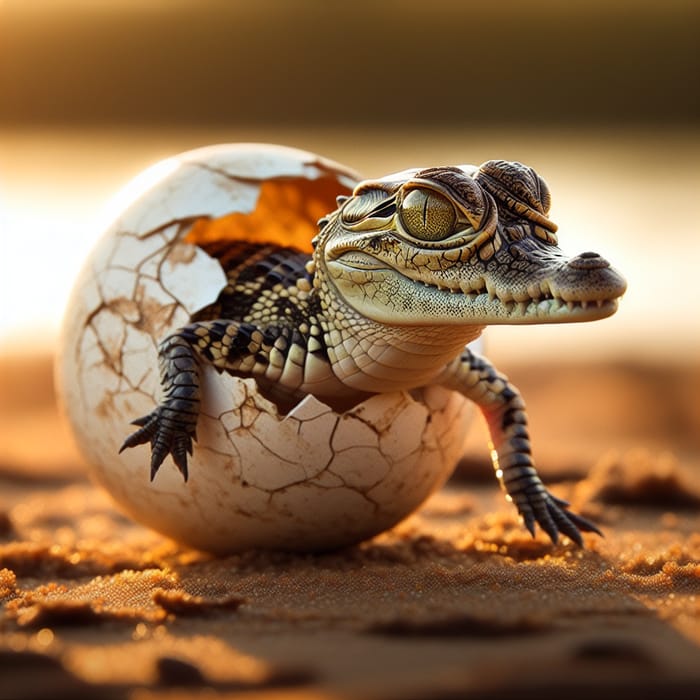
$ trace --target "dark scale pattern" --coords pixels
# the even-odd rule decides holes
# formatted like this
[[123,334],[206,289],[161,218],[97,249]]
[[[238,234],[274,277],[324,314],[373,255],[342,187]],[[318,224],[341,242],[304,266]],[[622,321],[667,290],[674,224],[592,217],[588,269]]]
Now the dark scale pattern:
[[[185,327],[177,334],[194,347],[198,347],[200,355],[216,365],[219,357],[216,352],[217,348],[223,352],[225,346],[224,340],[230,331],[231,322],[224,320],[211,321],[205,326],[194,324]],[[247,323],[235,323],[235,334],[230,339],[230,343],[226,348],[225,356],[229,362],[233,362],[248,354],[253,334],[257,330],[254,325]],[[202,328],[206,328],[206,334],[201,333]]]
[[[199,346],[200,354],[220,369],[236,373],[241,369],[236,363],[246,356],[252,356],[256,365],[264,365],[270,362],[270,353],[275,347],[275,359],[287,358],[296,347],[295,357],[309,352],[322,361],[327,359],[323,335],[314,328],[315,319],[320,313],[320,305],[314,294],[303,291],[311,289],[313,281],[306,268],[310,256],[296,249],[268,245],[264,246],[218,241],[202,245],[206,252],[219,260],[227,276],[227,284],[215,302],[192,315],[190,326],[183,330],[191,341]],[[194,324],[208,321],[208,334],[195,336],[201,332]],[[227,331],[234,321],[238,332],[231,340],[226,339]],[[242,371],[249,371],[252,367],[249,362]],[[253,336],[254,331],[262,332],[262,337]],[[314,339],[309,348],[309,340],[312,335]]]
[[[311,289],[313,281],[306,268],[310,256],[295,249],[268,245],[259,246],[218,241],[203,246],[206,252],[219,260],[227,276],[227,284],[214,303],[195,313],[191,318],[192,323],[180,332],[196,347],[201,355],[219,369],[234,373],[249,372],[255,366],[273,365],[292,357],[298,360],[308,352],[322,360],[327,359],[322,335],[313,328],[315,317],[320,313],[320,306],[314,294],[306,291]],[[313,335],[314,341],[309,349],[309,339]]]
[[[219,319],[244,320],[250,316],[257,316],[253,313],[253,306],[260,301],[261,297],[266,291],[270,293],[294,287],[299,280],[304,280],[310,285],[311,279],[305,268],[310,256],[292,248],[282,248],[274,246],[257,246],[243,243],[234,245],[219,242],[202,246],[209,255],[218,259],[222,266],[227,277],[227,284],[215,302],[192,315],[191,321],[197,321]],[[282,308],[276,314],[281,317],[287,312]]]

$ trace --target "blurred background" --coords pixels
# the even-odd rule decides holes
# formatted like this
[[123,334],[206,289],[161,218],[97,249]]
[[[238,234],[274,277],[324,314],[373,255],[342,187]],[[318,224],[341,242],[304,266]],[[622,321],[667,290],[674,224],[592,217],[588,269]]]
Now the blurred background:
[[[558,573],[548,554],[540,576],[551,577],[550,608],[572,584],[570,615],[553,628],[566,636],[526,634],[528,629],[547,632],[542,611],[531,617],[531,602],[544,600],[535,578],[516,573],[528,591],[524,607],[488,641],[488,627],[461,617],[449,639],[455,679],[486,680],[484,696],[495,697],[491,676],[507,684],[564,678],[574,660],[585,671],[585,698],[621,666],[619,689],[634,677],[637,697],[677,673],[680,681],[658,696],[684,696],[684,662],[657,621],[670,620],[693,641],[689,659],[697,658],[698,603],[697,510],[676,510],[700,488],[700,218],[694,208],[700,201],[700,2],[690,0],[0,0],[0,551],[0,569],[7,567],[0,603],[23,587],[28,597],[6,603],[23,613],[64,584],[45,585],[57,575],[81,589],[92,564],[79,547],[99,553],[100,574],[167,561],[145,532],[134,534],[85,482],[85,466],[58,416],[52,382],[52,358],[67,297],[83,262],[115,209],[116,193],[145,167],[181,151],[219,142],[262,141],[310,149],[371,177],[415,166],[474,163],[500,158],[531,164],[550,184],[561,246],[566,252],[599,251],[624,273],[630,286],[616,316],[594,324],[491,328],[486,335],[487,354],[524,392],[539,471],[548,484],[595,475],[582,492],[608,482],[622,494],[592,512],[608,534],[604,543],[567,561]],[[285,611],[277,596],[287,583],[311,605],[274,624],[271,647],[258,647],[253,656],[286,661],[290,648],[312,649],[301,675],[320,666],[316,646],[345,664],[367,657],[370,683],[398,673],[400,691],[375,693],[377,697],[406,695],[406,640],[396,661],[385,665],[380,638],[361,632],[337,653],[317,608],[342,617],[323,582],[311,592],[291,581],[315,560],[263,559],[259,591],[272,591],[275,611]],[[4,656],[3,681],[59,682],[58,654],[87,669],[95,658],[121,683],[133,670],[119,659],[145,658],[138,633],[112,622],[94,631],[77,607],[75,626],[58,629],[50,663],[37,663],[35,656]],[[158,645],[163,683],[197,682],[200,658],[221,653],[202,639],[241,640],[241,627],[217,617],[169,626],[179,646]],[[483,429],[473,434],[456,481],[465,499],[450,501],[437,520],[450,528],[497,495]],[[468,547],[461,537],[434,554],[418,526],[417,546],[365,560],[380,567],[430,562],[439,591],[460,580],[478,605],[471,572],[454,579],[443,553]],[[388,587],[377,614],[388,615],[389,598],[437,614],[441,598],[409,576],[402,587]],[[417,671],[433,669],[453,630],[439,621],[425,640]],[[342,562],[344,581],[358,594],[381,581],[354,555]],[[72,619],[52,605],[21,633],[39,640]],[[114,697],[120,689],[60,691],[52,687],[42,695]],[[136,578],[108,577],[137,606]],[[598,585],[602,608],[577,613]],[[598,563],[581,578],[572,567],[589,555]],[[509,581],[498,573],[493,589],[512,601]],[[333,694],[332,673],[320,670],[321,695]],[[235,590],[234,565],[224,564],[223,579]],[[252,668],[249,639],[237,668]],[[263,631],[267,613],[252,609],[255,628]],[[460,641],[473,635],[478,651],[461,652]],[[488,643],[499,647],[493,663],[482,652]],[[613,637],[591,636],[597,626],[607,625]],[[132,567],[128,546],[145,551]],[[495,530],[479,526],[474,535],[488,539]],[[188,647],[197,666],[179,662]],[[98,601],[112,599],[102,581]],[[641,501],[647,506],[633,511],[622,504]]]
[[71,283],[102,227],[114,193],[143,168],[164,157],[189,148],[222,141],[266,141],[311,149],[372,177],[406,167],[483,161],[492,158],[520,160],[535,167],[550,184],[562,248],[573,254],[593,248],[626,274],[630,287],[617,316],[590,326],[494,329],[490,355],[508,360],[556,357],[695,358],[700,342],[696,272],[700,244],[694,207],[700,193],[700,20],[700,3],[690,1],[516,0],[482,3],[453,0],[350,0],[343,2],[313,0],[0,0],[0,276],[1,294],[0,345],[6,352],[51,351]]

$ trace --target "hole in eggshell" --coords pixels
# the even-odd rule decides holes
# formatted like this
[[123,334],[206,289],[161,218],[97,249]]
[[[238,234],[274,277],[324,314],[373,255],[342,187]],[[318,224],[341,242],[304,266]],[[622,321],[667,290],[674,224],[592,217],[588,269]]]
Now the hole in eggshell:
[[[256,383],[259,394],[276,406],[278,415],[282,417],[286,416],[293,411],[304,402],[308,395],[303,394],[294,396],[280,392],[275,384],[255,378]],[[351,411],[376,394],[355,392],[351,398],[345,397],[333,397],[325,396],[321,398],[311,395],[316,401],[332,410],[339,415]]]
[[293,247],[304,252],[312,253],[311,241],[318,230],[317,221],[335,209],[337,196],[350,194],[351,190],[341,185],[335,176],[323,176],[313,180],[300,177],[271,179],[260,183],[260,190],[255,209],[251,213],[234,212],[215,219],[198,218],[183,240],[206,249],[206,244],[225,240]]

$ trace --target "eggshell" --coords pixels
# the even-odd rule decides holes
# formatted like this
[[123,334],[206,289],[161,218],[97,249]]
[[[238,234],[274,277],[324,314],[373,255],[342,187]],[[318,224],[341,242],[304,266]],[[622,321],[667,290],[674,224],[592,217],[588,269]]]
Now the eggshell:
[[309,395],[284,415],[258,391],[254,380],[221,375],[206,365],[202,371],[203,401],[187,483],[168,457],[153,482],[149,482],[149,445],[117,452],[132,428],[130,421],[153,410],[159,396],[157,344],[165,335],[188,322],[190,314],[215,300],[226,281],[220,264],[191,242],[193,229],[215,222],[233,222],[226,235],[257,238],[284,221],[282,234],[308,250],[319,210],[333,211],[335,195],[349,192],[357,177],[348,169],[310,153],[278,146],[234,143],[191,151],[161,163],[140,176],[127,190],[129,201],[109,226],[86,261],[72,293],[64,319],[57,364],[59,394],[78,443],[97,479],[131,517],[187,545],[218,553],[257,548],[316,551],[347,545],[375,535],[406,517],[447,479],[462,451],[471,409],[463,397],[440,387],[374,396],[341,414]]

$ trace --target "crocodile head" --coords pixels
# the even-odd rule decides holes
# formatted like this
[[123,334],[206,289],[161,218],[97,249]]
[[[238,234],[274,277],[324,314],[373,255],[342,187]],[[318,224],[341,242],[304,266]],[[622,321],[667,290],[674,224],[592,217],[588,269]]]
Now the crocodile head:
[[517,162],[489,161],[479,167],[467,166],[409,170],[359,184],[349,198],[339,198],[339,208],[324,221],[314,244],[315,283],[322,294],[338,297],[362,316],[390,325],[518,324],[599,320],[614,313],[627,285],[624,278],[596,253],[586,252],[570,259],[557,247],[556,226],[548,217],[550,195],[546,183],[534,170]]

